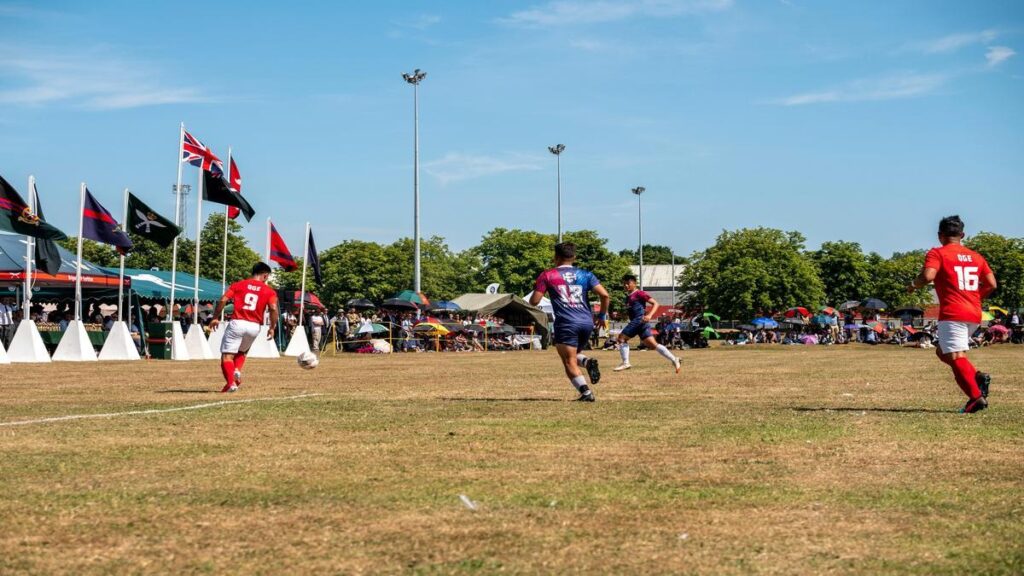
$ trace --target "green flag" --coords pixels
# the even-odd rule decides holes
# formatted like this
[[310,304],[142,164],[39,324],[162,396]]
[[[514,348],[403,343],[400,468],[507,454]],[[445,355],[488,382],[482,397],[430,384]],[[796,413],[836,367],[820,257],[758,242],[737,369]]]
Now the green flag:
[[31,211],[18,193],[7,181],[0,177],[0,229],[37,238],[52,240],[62,240],[68,237],[63,232],[47,223],[39,216]]
[[129,192],[127,225],[129,231],[137,235],[152,241],[165,248],[170,246],[174,240],[183,230],[168,219],[156,213],[148,206],[135,196]]

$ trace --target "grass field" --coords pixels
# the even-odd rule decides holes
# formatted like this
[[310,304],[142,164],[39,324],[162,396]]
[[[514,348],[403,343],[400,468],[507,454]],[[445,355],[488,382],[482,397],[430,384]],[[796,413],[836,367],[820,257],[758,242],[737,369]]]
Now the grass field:
[[[971,353],[976,364],[994,374],[990,410],[969,417],[955,413],[964,401],[944,366],[928,351],[850,346],[716,349],[684,352],[684,373],[678,376],[653,352],[633,353],[633,371],[612,373],[618,355],[598,351],[606,373],[595,404],[577,403],[553,352],[327,357],[316,371],[300,371],[291,360],[249,362],[243,391],[228,397],[216,393],[222,385],[215,362],[0,366],[0,573],[777,573],[1021,574],[1024,570],[1024,347],[1002,346]],[[194,406],[240,400],[199,409],[10,425],[40,418]]]

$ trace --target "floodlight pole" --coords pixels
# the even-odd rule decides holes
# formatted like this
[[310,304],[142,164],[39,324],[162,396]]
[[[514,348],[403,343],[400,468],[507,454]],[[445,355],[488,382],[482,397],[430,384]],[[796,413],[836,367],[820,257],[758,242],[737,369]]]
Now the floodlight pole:
[[427,74],[419,69],[415,69],[412,73],[402,73],[403,79],[414,87],[414,290],[417,294],[421,292],[421,264],[420,229],[419,172],[418,162],[419,156],[418,117],[418,86]]
[[645,192],[645,188],[641,186],[631,189],[632,193],[636,195],[638,199],[638,253],[639,261],[638,272],[639,287],[642,291],[644,287],[643,280],[643,248],[642,225],[642,215],[641,194]]
[[555,144],[557,145],[547,147],[549,151],[556,156],[556,170],[557,192],[557,240],[560,244],[562,241],[562,230],[561,207],[560,174],[560,155],[565,149],[565,145],[561,144]]

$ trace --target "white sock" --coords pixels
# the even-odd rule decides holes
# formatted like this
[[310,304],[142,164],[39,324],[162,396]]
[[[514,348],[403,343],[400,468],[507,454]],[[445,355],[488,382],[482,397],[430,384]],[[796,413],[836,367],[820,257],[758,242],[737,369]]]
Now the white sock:
[[674,364],[676,362],[676,358],[664,345],[658,344],[655,349],[659,354],[667,359]]
[[629,360],[630,348],[628,342],[620,344],[619,348],[620,356],[623,364],[629,364]]
[[581,367],[585,367],[588,357],[584,355],[580,354],[577,354],[577,365]]
[[571,378],[571,382],[576,390],[582,392],[582,388],[586,387],[587,385],[585,377],[582,375],[581,375]]

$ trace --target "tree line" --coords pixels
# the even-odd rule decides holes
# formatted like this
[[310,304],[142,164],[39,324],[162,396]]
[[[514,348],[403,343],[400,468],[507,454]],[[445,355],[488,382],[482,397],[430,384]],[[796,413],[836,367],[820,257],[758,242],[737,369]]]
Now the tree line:
[[[712,246],[682,258],[666,246],[644,245],[644,265],[671,264],[674,257],[679,270],[680,305],[713,311],[725,318],[744,319],[797,306],[816,307],[872,297],[882,299],[892,307],[930,304],[931,296],[927,290],[907,294],[906,287],[923,264],[924,251],[898,252],[887,258],[873,252],[865,253],[857,242],[827,241],[817,250],[809,251],[800,232],[763,228],[723,231]],[[499,283],[502,292],[524,295],[531,291],[538,273],[551,266],[555,235],[516,229],[496,228],[485,234],[477,245],[457,253],[439,236],[421,240],[422,289],[433,299],[451,299],[468,292],[482,292],[490,283]],[[361,296],[378,302],[412,286],[413,239],[403,238],[388,244],[349,239],[319,253],[324,284],[312,287],[310,276],[306,284],[332,310],[342,307],[347,300]],[[1024,239],[983,232],[969,238],[965,244],[987,257],[1001,284],[988,300],[991,304],[1011,308],[1024,307]],[[619,280],[637,260],[635,250],[611,251],[596,230],[566,232],[563,239],[577,244],[578,265],[595,272],[612,294],[614,310],[623,297]],[[220,279],[224,226],[224,214],[211,214],[202,231],[200,275],[213,279]],[[228,280],[243,279],[262,256],[248,245],[237,222],[228,221]],[[133,234],[136,250],[125,259],[127,267],[170,270],[171,252]],[[87,240],[83,244],[83,257],[101,266],[117,267],[118,254],[110,247]],[[184,238],[179,240],[178,270],[193,272],[195,242]],[[276,273],[273,280],[279,288],[299,290],[301,271]],[[69,238],[62,245],[74,252],[77,239]]]

